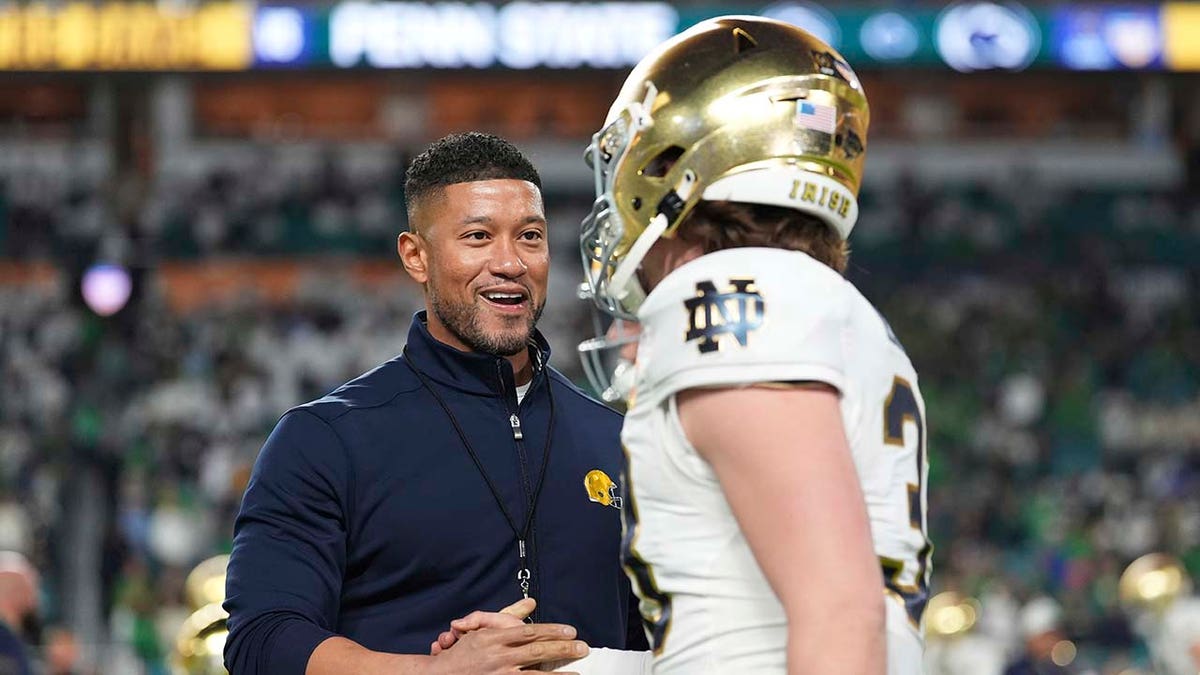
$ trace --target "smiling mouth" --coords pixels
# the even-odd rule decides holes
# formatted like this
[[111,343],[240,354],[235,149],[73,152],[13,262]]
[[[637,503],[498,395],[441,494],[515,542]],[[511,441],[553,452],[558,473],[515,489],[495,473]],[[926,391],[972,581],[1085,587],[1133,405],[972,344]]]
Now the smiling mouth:
[[527,303],[528,297],[526,293],[518,291],[485,291],[479,295],[491,305],[503,311],[515,311],[523,309]]

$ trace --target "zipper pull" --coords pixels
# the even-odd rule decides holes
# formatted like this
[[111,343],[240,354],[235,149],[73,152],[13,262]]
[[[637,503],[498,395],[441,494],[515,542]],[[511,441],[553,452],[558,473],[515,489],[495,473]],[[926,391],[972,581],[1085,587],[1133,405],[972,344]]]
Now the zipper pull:
[[[520,562],[517,577],[523,598],[529,598],[529,594],[531,574],[526,564],[526,553],[525,542],[523,539],[518,541]],[[526,621],[531,623],[528,617]]]
[[523,434],[519,418],[515,413],[510,416],[510,425],[512,429],[513,436],[515,440],[523,440]]

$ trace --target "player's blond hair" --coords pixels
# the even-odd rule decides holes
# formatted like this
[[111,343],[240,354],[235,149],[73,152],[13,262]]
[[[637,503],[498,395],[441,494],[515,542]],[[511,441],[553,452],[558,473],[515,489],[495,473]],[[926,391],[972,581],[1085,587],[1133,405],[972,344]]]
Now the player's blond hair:
[[849,247],[833,228],[814,216],[791,209],[772,206],[722,201],[700,201],[681,225],[677,235],[684,241],[700,244],[705,254],[720,250],[744,247],[765,247],[801,251],[841,273],[845,272],[849,258]]

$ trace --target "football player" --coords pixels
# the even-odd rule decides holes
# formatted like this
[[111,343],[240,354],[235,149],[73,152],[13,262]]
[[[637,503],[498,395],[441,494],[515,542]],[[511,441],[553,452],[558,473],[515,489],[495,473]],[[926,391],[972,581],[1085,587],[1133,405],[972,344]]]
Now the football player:
[[1005,668],[1006,655],[1005,645],[999,640],[983,631],[976,625],[981,608],[979,601],[952,591],[946,591],[932,597],[926,608],[926,645],[924,661],[927,675],[1002,675]]
[[1155,671],[1164,675],[1194,675],[1200,671],[1200,597],[1194,596],[1191,578],[1182,562],[1173,556],[1163,553],[1149,553],[1133,561],[1122,574],[1119,585],[1121,602],[1132,621],[1135,631],[1145,640],[1155,667]]
[[753,17],[721,17],[703,22],[659,46],[632,71],[586,154],[595,172],[597,201],[580,234],[584,268],[594,300],[608,315],[640,324],[633,389],[622,436],[629,460],[625,480],[623,560],[641,600],[641,613],[655,653],[654,674],[910,674],[922,672],[922,615],[927,599],[931,546],[926,535],[925,411],[914,368],[885,320],[843,276],[867,142],[868,104],[857,76],[835,50],[794,25]]

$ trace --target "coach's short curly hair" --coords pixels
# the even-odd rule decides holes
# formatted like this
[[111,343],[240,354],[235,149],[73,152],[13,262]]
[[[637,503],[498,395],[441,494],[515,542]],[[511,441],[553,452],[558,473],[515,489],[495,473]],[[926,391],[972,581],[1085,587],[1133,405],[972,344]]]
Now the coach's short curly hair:
[[540,176],[528,158],[510,142],[494,135],[478,132],[468,132],[448,135],[435,142],[413,160],[407,169],[405,187],[406,208],[411,222],[415,204],[434,192],[452,184],[497,179],[512,179],[528,181],[541,188]]

